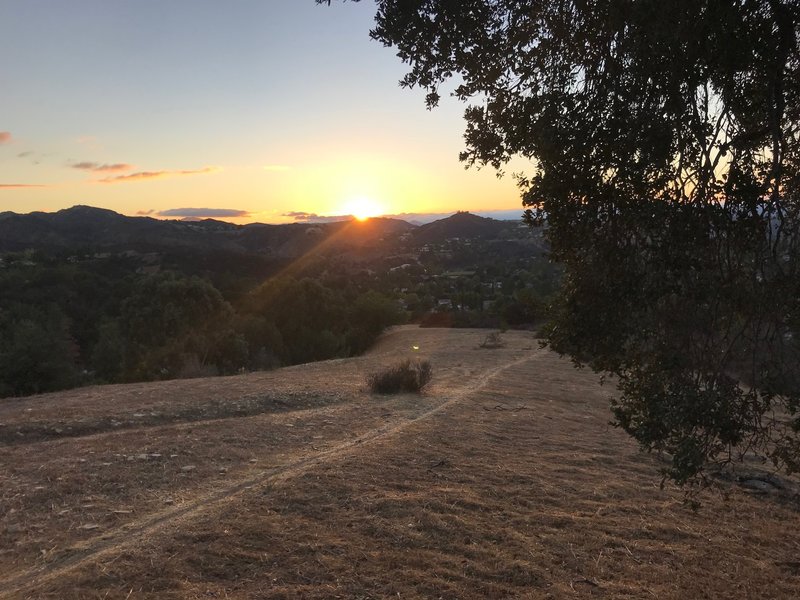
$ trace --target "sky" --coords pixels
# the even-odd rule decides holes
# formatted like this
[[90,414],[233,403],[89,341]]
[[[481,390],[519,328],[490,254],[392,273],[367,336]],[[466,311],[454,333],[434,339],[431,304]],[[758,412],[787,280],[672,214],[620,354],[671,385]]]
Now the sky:
[[312,0],[40,0],[0,0],[0,211],[53,211],[79,204],[108,208],[124,214],[169,217],[214,217],[237,222],[285,222],[308,219],[311,215],[479,212],[502,210],[521,213],[519,192],[511,175],[498,179],[491,168],[465,170],[457,155],[463,148],[463,104],[449,97],[433,112],[425,108],[423,91],[401,89],[397,83],[407,70],[392,50],[368,38],[376,7],[373,2],[317,4]]

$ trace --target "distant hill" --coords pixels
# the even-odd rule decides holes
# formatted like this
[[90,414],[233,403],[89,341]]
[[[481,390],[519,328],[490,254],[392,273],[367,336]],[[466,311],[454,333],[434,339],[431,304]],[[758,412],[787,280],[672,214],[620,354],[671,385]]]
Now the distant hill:
[[501,237],[503,232],[517,227],[519,223],[513,222],[496,220],[491,218],[481,217],[468,212],[458,212],[452,216],[420,226],[414,230],[413,235],[416,244],[434,244],[441,243],[448,239],[459,238],[464,239],[471,238],[494,239]]
[[147,217],[128,217],[109,210],[85,206],[77,206],[53,213],[35,212],[28,214],[3,213],[0,223],[0,251],[19,251],[28,249],[47,250],[78,248],[116,248],[149,250],[159,248],[197,246],[209,243],[229,250],[235,248],[235,241],[230,239],[237,226],[224,222],[209,220],[197,222],[161,221]]
[[53,213],[36,212],[28,214],[0,213],[0,252],[19,251],[30,249],[53,251],[77,249],[136,250],[144,252],[173,249],[189,249],[249,253],[290,258],[302,254],[323,243],[332,248],[358,248],[396,238],[415,227],[398,219],[376,218],[365,222],[347,221],[332,223],[272,225],[259,224],[237,225],[211,219],[196,221],[159,220],[148,217],[128,217],[109,210],[85,206],[76,206]]

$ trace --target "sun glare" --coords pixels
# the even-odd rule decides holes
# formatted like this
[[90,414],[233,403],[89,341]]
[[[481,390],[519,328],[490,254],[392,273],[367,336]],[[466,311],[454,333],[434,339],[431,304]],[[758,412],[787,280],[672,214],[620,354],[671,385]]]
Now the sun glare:
[[367,197],[357,197],[347,202],[343,208],[343,213],[351,215],[360,221],[366,220],[372,217],[380,216],[384,212],[383,208],[379,203],[372,199]]

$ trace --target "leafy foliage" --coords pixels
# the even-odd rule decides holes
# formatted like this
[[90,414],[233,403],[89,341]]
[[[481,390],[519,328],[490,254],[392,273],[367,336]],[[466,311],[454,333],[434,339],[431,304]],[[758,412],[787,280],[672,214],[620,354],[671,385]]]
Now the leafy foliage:
[[51,391],[74,385],[80,378],[73,359],[78,349],[69,335],[67,319],[57,306],[50,304],[40,310],[22,306],[0,311],[0,396],[29,394]]
[[564,283],[548,337],[551,347],[595,369],[618,375],[619,395],[613,405],[616,422],[648,449],[668,453],[673,461],[664,474],[683,484],[700,474],[709,462],[725,463],[752,449],[792,472],[800,467],[800,346],[800,274],[797,267],[800,218],[800,6],[794,1],[603,0],[591,2],[493,0],[423,1],[377,0],[378,11],[372,37],[395,49],[410,68],[401,85],[426,89],[428,106],[437,105],[443,84],[455,78],[454,96],[467,102],[464,162],[501,168],[515,155],[534,160],[533,172],[519,178],[528,222],[546,225],[553,258],[565,266]]
[[[313,279],[271,278],[242,296],[235,304],[227,301],[213,284],[206,279],[167,270],[153,275],[136,273],[137,263],[115,262],[114,257],[76,262],[45,255],[7,254],[0,257],[0,397],[25,395],[67,388],[82,384],[123,382],[236,373],[244,369],[267,369],[290,364],[350,355],[365,350],[385,328],[404,319],[392,300],[376,292],[352,288],[336,289]],[[238,289],[248,281],[231,280]]]

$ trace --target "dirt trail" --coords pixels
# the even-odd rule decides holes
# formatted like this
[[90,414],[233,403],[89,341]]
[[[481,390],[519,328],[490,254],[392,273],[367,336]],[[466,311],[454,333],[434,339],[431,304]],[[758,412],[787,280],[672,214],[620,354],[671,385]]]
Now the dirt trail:
[[[286,403],[276,410],[202,421],[175,420],[147,427],[0,447],[0,458],[13,466],[0,482],[0,596],[14,598],[100,599],[267,598],[569,598],[800,597],[800,517],[797,500],[784,494],[758,493],[730,483],[701,495],[700,509],[686,506],[681,490],[659,488],[658,460],[640,453],[630,439],[609,425],[608,394],[592,375],[543,350],[528,332],[508,332],[503,349],[479,349],[485,332],[401,328],[386,335],[368,356],[233,378],[84,390],[63,397],[68,410],[56,411],[39,397],[0,412],[5,422],[21,422],[28,413],[49,427],[54,419],[115,418],[151,407],[158,413],[234,406],[243,399],[267,394]],[[435,379],[424,396],[372,397],[364,391],[364,374],[416,353],[432,360]],[[111,510],[121,505],[131,509],[118,516]]]
[[[0,581],[0,596],[17,596],[33,585],[41,585],[106,554],[118,552],[126,547],[133,546],[160,530],[203,513],[210,512],[229,502],[243,491],[267,487],[296,476],[327,461],[346,455],[369,451],[369,445],[376,440],[394,435],[413,423],[429,418],[471,394],[477,393],[493,378],[531,358],[532,347],[528,345],[502,358],[499,365],[485,364],[481,368],[459,369],[460,363],[450,372],[444,373],[432,387],[437,393],[427,393],[427,408],[420,412],[395,419],[386,424],[363,431],[355,438],[323,450],[301,451],[294,454],[281,465],[273,468],[251,472],[233,481],[229,479],[209,492],[197,494],[183,503],[147,515],[143,518],[127,522],[115,529],[81,541],[51,557],[47,562],[25,570]],[[396,354],[405,354],[406,348],[399,352],[393,337],[407,335],[407,327],[392,333],[371,354],[373,359],[368,363],[374,368],[379,364],[387,364]],[[156,431],[169,428],[162,419],[155,423],[134,428],[81,435],[82,441],[94,442],[120,433],[138,435],[144,430]],[[327,367],[328,375],[332,375],[345,365],[359,362],[359,358],[346,361],[329,361],[315,365]],[[188,417],[181,421],[195,423],[201,421],[212,426],[219,425],[222,419],[205,419],[187,413]],[[254,416],[231,413],[226,417],[232,419]],[[435,349],[422,354],[429,356],[436,353]],[[282,372],[298,371],[298,366]]]

